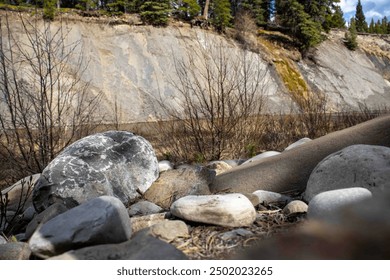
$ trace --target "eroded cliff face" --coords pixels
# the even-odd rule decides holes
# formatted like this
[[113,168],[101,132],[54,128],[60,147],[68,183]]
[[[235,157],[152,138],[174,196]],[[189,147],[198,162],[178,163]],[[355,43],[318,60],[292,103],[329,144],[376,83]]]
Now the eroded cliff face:
[[[81,45],[74,51],[81,52],[88,63],[88,67],[81,77],[83,81],[89,82],[93,93],[101,92],[103,96],[99,113],[108,121],[115,119],[123,123],[149,121],[155,120],[156,112],[161,112],[157,100],[161,98],[168,107],[175,107],[180,101],[179,89],[171,84],[178,81],[174,63],[188,56],[188,50],[196,52],[196,48],[203,48],[207,42],[222,42],[224,48],[230,52],[232,57],[241,55],[242,48],[236,43],[211,32],[186,26],[179,27],[157,28],[145,26],[118,24],[112,25],[101,23],[72,20],[54,21],[51,28],[53,32],[62,25],[68,33],[67,38],[68,43],[79,41]],[[325,93],[333,110],[357,109],[361,103],[374,108],[390,107],[390,45],[388,39],[377,37],[362,45],[362,49],[354,52],[349,51],[342,43],[343,32],[332,32],[327,41],[323,42],[310,57],[298,61],[290,60],[290,67],[296,68],[309,91]],[[264,74],[261,94],[265,95],[267,100],[265,111],[272,112],[290,112],[298,107],[293,100],[295,100],[272,60],[273,54],[271,49],[261,48],[266,53],[250,53],[251,58],[260,60],[260,71]],[[17,18],[14,18],[15,24],[12,28],[18,33]],[[20,40],[26,40],[21,34],[17,34]]]
[[349,109],[358,109],[360,105],[365,105],[374,109],[382,109],[390,105],[390,59],[390,37],[370,36],[359,36],[358,41],[360,48],[355,51],[348,50],[342,43],[344,32],[333,31],[329,36],[327,40],[321,44],[310,58],[302,60],[298,64],[302,74],[312,89],[326,94],[332,106],[335,110]]

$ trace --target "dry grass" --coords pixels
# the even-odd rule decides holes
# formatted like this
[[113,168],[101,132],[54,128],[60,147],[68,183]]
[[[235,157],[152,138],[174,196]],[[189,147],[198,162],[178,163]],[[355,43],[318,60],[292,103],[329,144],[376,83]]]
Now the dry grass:
[[275,210],[267,210],[257,211],[257,219],[251,227],[245,228],[253,234],[246,236],[237,236],[227,239],[221,237],[225,233],[235,229],[216,226],[204,225],[196,225],[191,227],[191,231],[189,236],[175,239],[172,243],[175,247],[183,252],[191,259],[228,259],[235,258],[240,252],[269,237],[276,234],[292,230],[301,224],[303,220],[299,215],[294,217],[288,217],[283,214],[280,209]]

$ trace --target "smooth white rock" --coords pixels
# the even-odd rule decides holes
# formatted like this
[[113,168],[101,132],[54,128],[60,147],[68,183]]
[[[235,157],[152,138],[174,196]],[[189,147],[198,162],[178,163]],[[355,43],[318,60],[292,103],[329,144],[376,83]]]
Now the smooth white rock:
[[170,209],[171,213],[175,216],[185,220],[229,227],[243,227],[252,225],[256,218],[256,212],[253,205],[247,197],[242,194],[236,193],[231,193],[233,194],[196,196],[187,196],[179,199],[173,203]]
[[319,219],[324,220],[331,221],[336,219],[341,208],[360,202],[364,200],[373,197],[370,191],[364,188],[348,188],[342,189],[334,190],[323,192],[315,196],[310,202],[308,208],[307,215],[309,219]]

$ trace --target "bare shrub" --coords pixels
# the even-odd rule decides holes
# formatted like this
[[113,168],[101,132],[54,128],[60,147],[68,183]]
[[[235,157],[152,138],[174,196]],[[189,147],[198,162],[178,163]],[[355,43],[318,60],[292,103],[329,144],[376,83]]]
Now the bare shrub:
[[11,25],[8,14],[0,18],[0,130],[1,157],[11,165],[16,177],[21,177],[29,174],[40,173],[51,160],[67,145],[88,133],[94,123],[94,113],[100,99],[100,95],[92,95],[89,91],[89,84],[82,81],[81,78],[88,64],[82,56],[82,46],[80,41],[68,43],[69,30],[61,23],[58,27],[54,27],[52,23],[34,18],[27,20],[21,16],[13,20]]
[[259,119],[264,105],[265,87],[269,76],[267,68],[262,62],[259,56],[248,51],[230,47],[226,40],[218,37],[206,36],[198,39],[193,47],[190,43],[186,46],[185,57],[175,59],[175,77],[172,77],[171,83],[176,90],[179,97],[178,106],[172,107],[164,103],[163,97],[158,101],[170,123],[164,122],[164,128],[161,132],[165,140],[170,142],[165,145],[171,147],[171,156],[189,161],[204,161],[238,156],[245,151],[245,146],[253,143],[257,138],[256,133],[261,131],[261,123]]

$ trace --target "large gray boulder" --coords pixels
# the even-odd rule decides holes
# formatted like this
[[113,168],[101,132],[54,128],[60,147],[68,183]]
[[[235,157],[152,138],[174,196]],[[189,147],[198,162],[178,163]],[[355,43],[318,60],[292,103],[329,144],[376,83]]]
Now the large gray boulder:
[[250,200],[245,195],[237,193],[231,193],[233,194],[194,196],[188,196],[181,198],[173,203],[170,209],[171,213],[175,216],[185,220],[229,227],[243,227],[252,225],[256,218],[256,212]]
[[305,201],[310,201],[316,195],[322,192],[339,189],[350,188],[365,188],[373,192],[380,190],[390,189],[390,148],[381,146],[363,145],[352,145],[337,152],[330,155],[320,162],[313,171],[309,178],[304,196]]
[[45,168],[33,191],[33,200],[34,206],[39,213],[50,205],[57,201],[67,204],[68,209],[93,198],[104,195],[114,196],[120,199],[125,205],[145,192],[158,177],[159,173],[158,162],[153,149],[149,142],[140,136],[135,135],[129,132],[119,131],[110,131],[86,137],[70,145]]
[[277,155],[264,159],[260,162],[255,162],[239,166],[232,169],[217,176],[210,187],[212,192],[218,192],[226,190],[234,192],[253,192],[257,190],[267,190],[280,193],[295,191],[303,192],[306,188],[307,182],[313,170],[319,162],[329,155],[351,145],[358,144],[378,145],[390,147],[390,115],[386,115],[340,131],[334,132]]
[[170,244],[152,236],[147,231],[143,231],[136,234],[131,240],[118,244],[97,245],[76,250],[72,250],[55,257],[49,259],[51,260],[183,260],[188,259],[185,254]]
[[34,233],[29,241],[30,248],[34,254],[40,257],[45,258],[57,255],[69,250],[89,246],[100,244],[117,243],[123,242],[129,239],[131,235],[131,226],[127,211],[122,202],[118,198],[107,196],[102,196],[89,201],[76,207],[71,209],[66,212],[55,217],[44,224],[37,230]]

